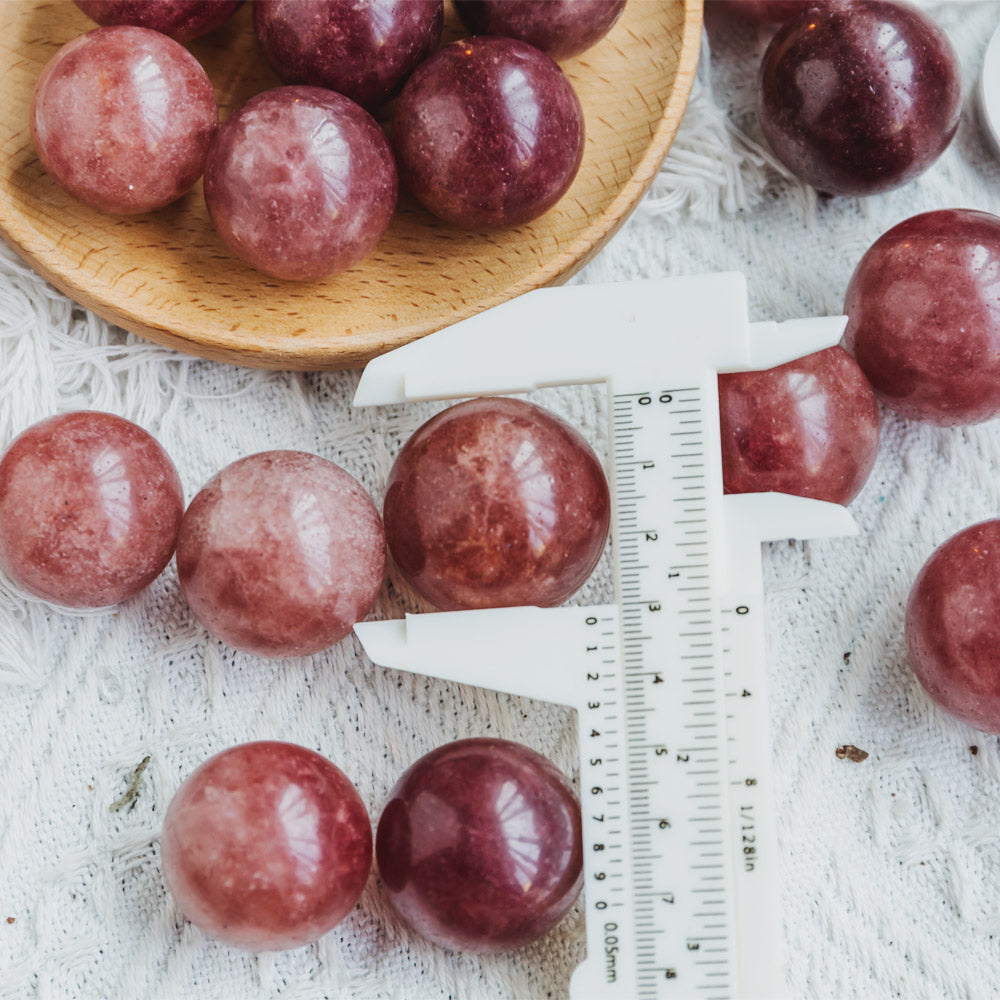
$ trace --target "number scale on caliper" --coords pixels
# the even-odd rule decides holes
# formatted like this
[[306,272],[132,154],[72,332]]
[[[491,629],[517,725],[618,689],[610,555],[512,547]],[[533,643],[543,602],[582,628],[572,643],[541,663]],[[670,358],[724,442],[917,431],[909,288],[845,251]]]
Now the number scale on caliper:
[[836,343],[843,325],[839,318],[749,325],[743,277],[730,274],[605,286],[583,286],[534,292],[375,360],[362,377],[355,402],[362,405],[516,391],[577,382],[607,382],[610,413],[615,603],[595,608],[515,608],[409,616],[403,621],[363,623],[356,632],[375,663],[572,705],[578,710],[588,955],[570,982],[574,998],[670,999],[782,996],[775,836],[770,801],[759,542],[771,538],[847,534],[853,525],[843,507],[774,494],[722,497],[716,372],[769,366]]
[[[714,385],[693,384],[613,396],[616,516],[630,793],[638,998],[688,995],[695,982],[704,997],[730,996],[734,982],[730,859],[726,746],[717,581],[719,561],[713,550],[709,493],[716,485],[717,439],[706,426],[706,414],[717,413]],[[677,871],[676,858],[684,858],[682,871]]]

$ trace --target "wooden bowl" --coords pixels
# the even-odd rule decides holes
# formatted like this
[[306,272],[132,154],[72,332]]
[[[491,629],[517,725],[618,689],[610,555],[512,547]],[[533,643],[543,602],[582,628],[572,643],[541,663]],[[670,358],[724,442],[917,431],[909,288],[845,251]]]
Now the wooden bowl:
[[[0,72],[4,95],[0,107],[0,234],[30,265],[71,298],[131,332],[191,354],[252,366],[287,369],[356,368],[372,357],[532,289],[561,282],[583,265],[618,229],[650,184],[675,135],[691,88],[700,46],[702,0],[630,0],[614,29],[592,49],[562,65],[578,91],[586,114],[587,142],[582,168],[565,198],[535,222],[502,232],[466,232],[437,221],[404,193],[390,229],[372,254],[352,270],[319,282],[302,284],[268,278],[232,256],[210,226],[199,184],[179,201],[155,213],[126,217],[104,215],[81,204],[62,191],[43,170],[31,143],[29,117],[33,87],[44,65],[64,42],[95,27],[71,2],[0,1]],[[213,79],[223,118],[254,94],[280,84],[257,51],[248,3],[224,27],[189,45]],[[461,28],[448,6],[445,40],[460,36]]]

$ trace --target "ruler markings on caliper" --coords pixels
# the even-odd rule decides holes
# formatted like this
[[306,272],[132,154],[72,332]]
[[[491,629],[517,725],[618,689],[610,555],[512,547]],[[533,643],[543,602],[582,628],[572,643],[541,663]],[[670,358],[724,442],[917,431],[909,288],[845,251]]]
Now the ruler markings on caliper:
[[[627,422],[637,435],[653,433],[659,442],[678,437],[683,450],[672,457],[684,459],[680,468],[658,484],[659,511],[650,511],[646,522],[655,524],[668,496],[685,504],[670,520],[673,529],[662,538],[655,527],[639,537],[669,552],[651,571],[647,561],[641,571],[629,560],[620,567],[621,583],[640,595],[660,594],[658,582],[672,584],[667,607],[662,597],[646,597],[649,616],[666,612],[677,622],[675,655],[691,675],[712,671],[719,654],[713,619],[703,617],[712,578],[707,542],[705,442],[702,426],[705,418],[703,393],[688,387],[679,407],[665,390],[655,395],[666,407],[648,411],[644,423],[620,404],[613,408],[619,425]],[[732,913],[725,898],[714,901],[715,909],[702,910],[694,893],[678,893],[667,884],[644,881],[633,885],[634,892],[651,890],[647,906],[636,914],[636,955],[649,949],[657,960],[638,969],[639,988],[650,995],[688,995],[699,970],[706,971],[698,956],[715,927],[705,926],[710,921],[726,931],[712,965],[721,968],[720,983],[726,988],[734,971],[730,951]],[[724,807],[720,759],[713,751],[720,741],[717,686],[709,680],[697,705],[686,705],[682,694],[679,700],[681,731],[699,730],[705,747],[673,749],[674,763],[700,762],[697,775],[673,777],[682,798],[694,809],[687,839],[688,871],[696,889],[726,875],[725,837],[719,819]],[[645,621],[641,629],[623,630],[623,658],[626,676],[667,685],[671,663],[656,663],[656,654],[635,641],[636,630],[650,640]],[[633,829],[633,866],[639,871],[667,871],[663,848],[654,846],[647,822],[643,836]],[[656,708],[661,716],[663,706],[645,706],[646,694],[626,703],[628,724],[648,737],[649,708]],[[649,791],[662,791],[664,775],[651,773],[648,752],[631,772],[633,790],[639,781]],[[634,464],[637,470],[653,470],[660,451],[655,440],[649,453]],[[673,934],[663,934],[666,917],[654,902],[676,907]],[[654,753],[670,760],[671,749],[665,744],[654,748]],[[633,395],[635,401],[649,406],[653,392]],[[657,824],[660,830],[671,830],[672,822],[663,814]],[[662,814],[671,806],[660,797],[655,809]],[[704,784],[706,771],[716,779],[712,785]],[[678,942],[671,957],[669,945],[675,938]],[[682,932],[684,953],[677,953]],[[659,991],[661,983],[677,987]],[[698,619],[699,627],[683,624]],[[633,813],[633,825],[641,819]]]

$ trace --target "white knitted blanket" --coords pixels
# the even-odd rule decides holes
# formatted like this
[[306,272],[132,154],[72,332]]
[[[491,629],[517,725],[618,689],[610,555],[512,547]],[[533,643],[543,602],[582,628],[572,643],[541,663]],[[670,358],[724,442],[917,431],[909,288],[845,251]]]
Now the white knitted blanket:
[[[375,821],[390,785],[417,756],[451,739],[489,734],[526,742],[572,773],[576,749],[572,716],[563,708],[373,667],[353,639],[308,660],[274,663],[239,654],[207,636],[185,609],[172,565],[149,591],[111,613],[63,614],[0,584],[0,998],[193,998],[541,998],[566,996],[569,974],[584,952],[579,908],[545,939],[519,952],[489,958],[446,953],[412,934],[389,910],[373,876],[356,911],[316,945],[286,953],[250,955],[208,940],[179,915],[161,879],[158,838],[165,807],[182,778],[211,753],[247,739],[277,738],[314,746],[353,778]],[[766,555],[773,723],[788,979],[795,998],[990,998],[1000,994],[1000,746],[933,708],[908,671],[902,639],[903,608],[913,577],[934,546],[968,523],[1000,513],[1000,421],[953,431],[921,426],[886,413],[878,465],[852,510],[862,529],[859,539],[771,545]],[[837,313],[854,263],[880,233],[913,213],[937,207],[972,207],[1000,213],[1000,165],[986,146],[970,98],[953,146],[926,175],[899,191],[866,200],[821,200],[774,164],[753,114],[754,80],[764,33],[717,24],[683,126],[656,185],[618,236],[575,281],[594,282],[733,269],[747,272],[754,320]],[[351,411],[356,373],[294,374],[253,371],[190,359],[124,335],[52,290],[9,252],[0,252],[0,447],[29,424],[53,412],[95,407],[128,416],[156,434],[178,465],[189,499],[211,474],[239,456],[271,447],[313,450],[347,467],[378,499],[396,449],[434,408],[421,406]],[[933,5],[961,56],[967,94],[973,93],[987,40],[1000,20],[1000,3]],[[565,389],[539,396],[603,447],[603,420],[593,390]],[[133,809],[110,811],[145,756],[150,758]],[[412,606],[401,588],[389,587],[375,613],[394,618]],[[606,565],[578,599],[606,600],[610,580]],[[870,754],[861,764],[834,755],[846,743]]]

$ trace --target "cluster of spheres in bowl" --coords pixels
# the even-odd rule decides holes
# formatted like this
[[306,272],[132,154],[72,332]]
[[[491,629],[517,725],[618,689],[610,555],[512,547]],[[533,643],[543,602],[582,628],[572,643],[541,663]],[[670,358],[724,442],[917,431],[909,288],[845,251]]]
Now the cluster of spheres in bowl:
[[[392,221],[401,181],[432,215],[458,227],[479,230],[517,226],[541,216],[566,194],[583,160],[585,131],[583,110],[571,83],[556,62],[594,45],[612,28],[626,0],[466,0],[455,7],[472,36],[440,48],[444,0],[255,0],[254,31],[264,57],[286,86],[259,93],[219,126],[214,91],[205,70],[181,43],[220,26],[242,3],[223,0],[78,0],[78,7],[103,26],[69,42],[47,63],[36,86],[31,114],[33,144],[46,171],[69,193],[92,207],[117,215],[160,209],[185,194],[202,174],[208,215],[221,239],[235,255],[268,276],[310,282],[349,269],[373,251]],[[389,140],[371,114],[396,95]]]

